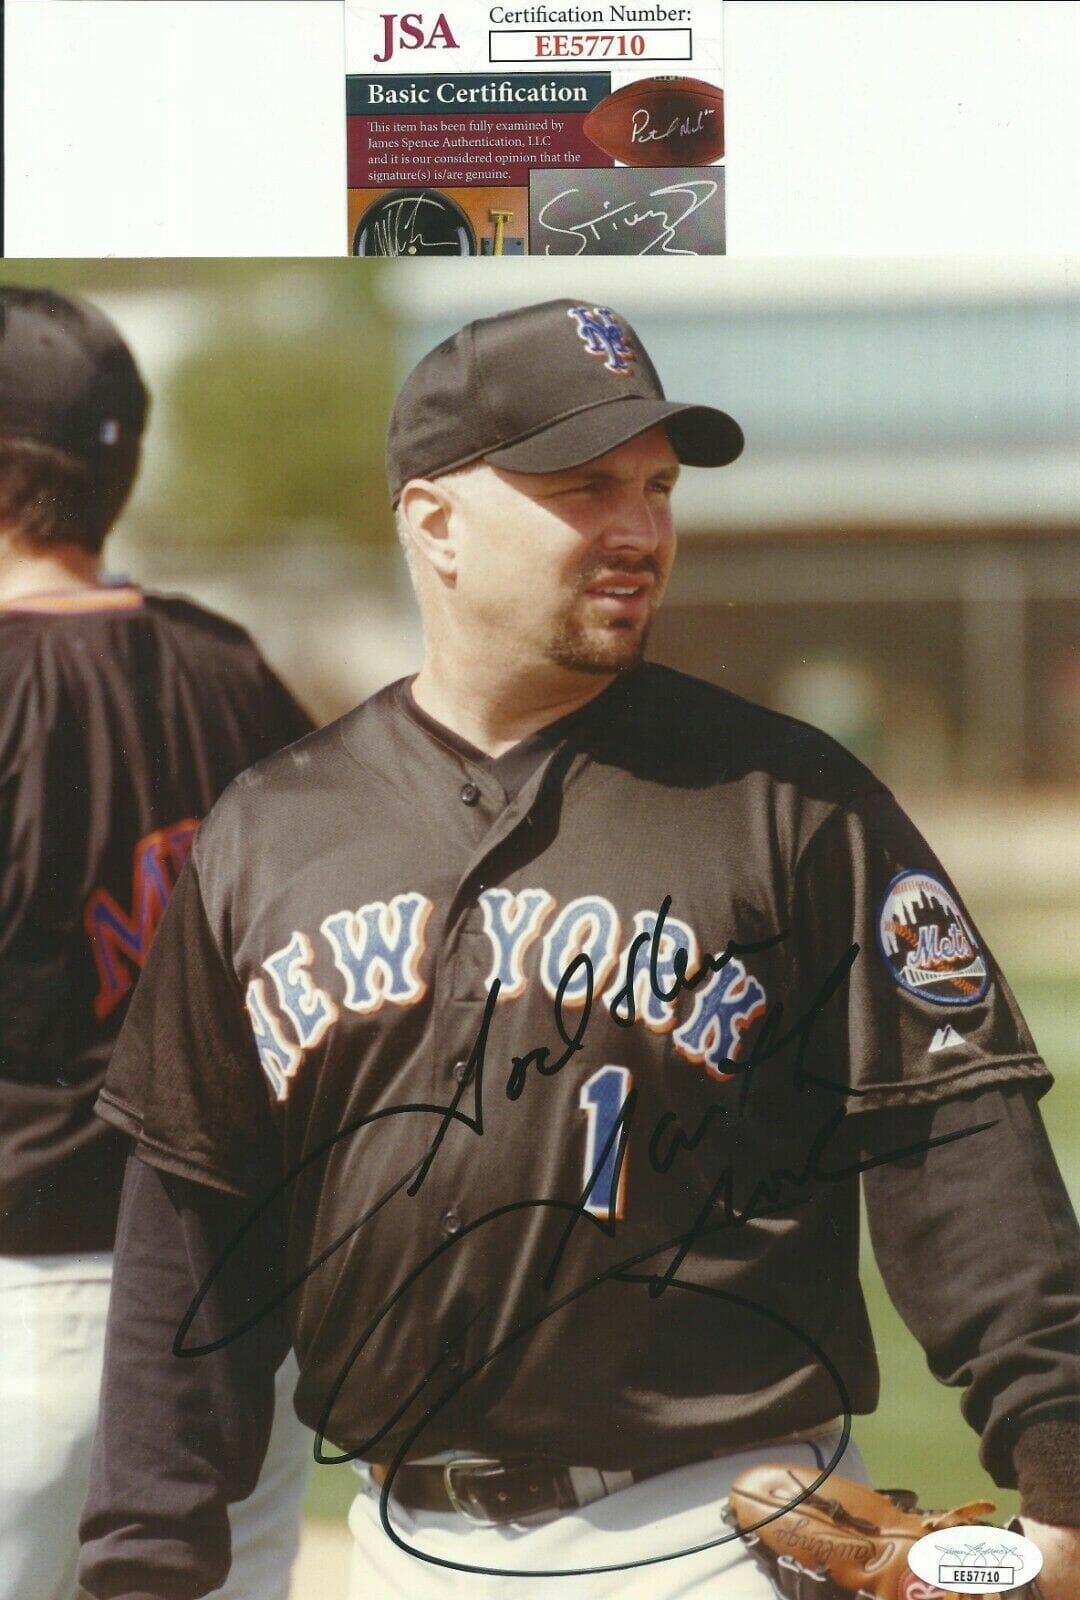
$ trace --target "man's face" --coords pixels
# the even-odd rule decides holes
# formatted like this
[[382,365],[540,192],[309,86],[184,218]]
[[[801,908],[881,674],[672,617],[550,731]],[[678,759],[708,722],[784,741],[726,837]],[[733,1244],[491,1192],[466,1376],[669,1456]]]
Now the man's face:
[[657,427],[584,465],[549,474],[510,473],[484,464],[454,478],[457,609],[479,652],[493,652],[510,661],[553,664],[578,672],[606,674],[623,670],[639,661],[671,569],[676,545],[669,498],[680,467],[663,427]]

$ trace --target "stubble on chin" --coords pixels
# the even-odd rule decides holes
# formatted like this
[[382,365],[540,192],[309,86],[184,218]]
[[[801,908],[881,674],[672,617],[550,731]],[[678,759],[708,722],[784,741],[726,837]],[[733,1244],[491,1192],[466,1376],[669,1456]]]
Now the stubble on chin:
[[628,671],[642,660],[650,632],[651,622],[640,628],[615,626],[605,630],[593,629],[588,631],[568,622],[551,643],[549,654],[555,664],[572,671],[600,675]]

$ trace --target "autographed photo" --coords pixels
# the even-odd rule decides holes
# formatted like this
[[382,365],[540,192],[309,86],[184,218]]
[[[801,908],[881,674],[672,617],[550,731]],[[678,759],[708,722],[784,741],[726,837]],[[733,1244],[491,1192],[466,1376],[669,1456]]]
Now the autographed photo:
[[[344,1598],[365,1537],[393,1595],[506,1594],[513,1574],[632,1569],[620,1594],[663,1597],[671,1564],[729,1534],[721,1518],[625,1557],[549,1543],[542,1558],[515,1554],[483,1475],[532,1457],[640,1496],[651,1473],[846,1423],[872,1486],[909,1485],[932,1508],[993,1501],[1002,1524],[1017,1510],[1009,1417],[1063,1417],[1074,1334],[1032,1331],[1056,1291],[1032,1213],[1025,1149],[1051,1192],[1040,1116],[1062,1176],[1054,1228],[1080,1190],[1076,799],[1080,790],[1080,274],[1052,258],[725,260],[444,263],[419,260],[4,261],[4,431],[83,464],[134,440],[135,481],[98,508],[105,544],[61,564],[46,544],[0,534],[0,774],[4,1288],[20,1291],[41,1260],[85,1254],[103,1318],[114,1246],[131,1359],[86,1349],[75,1485],[48,1523],[58,1547],[84,1514],[89,1592],[126,1554],[115,1499],[130,1489],[89,1463],[94,1424],[148,1489],[147,1526],[160,1528],[201,1446],[172,1439],[203,1358],[174,1359],[172,1341],[228,1358],[206,1436],[255,1483],[265,1439],[247,1440],[243,1373],[278,1368],[275,1437],[296,1408],[293,1487],[274,1520],[301,1533],[272,1558],[293,1600]],[[22,1312],[0,1339],[3,1388],[24,1395],[2,1481],[30,1533],[63,1407],[47,1328]],[[19,288],[88,302],[112,327],[79,322],[79,405],[107,379],[111,408],[84,439],[58,396],[76,358],[34,330],[68,312]],[[196,1214],[206,1194],[205,1253],[185,1292],[155,1222]],[[208,1512],[179,1594],[222,1584],[228,1536]],[[441,1527],[465,1503],[464,1538],[421,1535],[392,1493],[395,1475]],[[233,1521],[234,1566],[254,1594],[273,1590]],[[128,1149],[158,1188],[117,1212]],[[1005,1147],[999,1103],[1022,1105],[1026,1143]],[[45,374],[17,409],[8,367]],[[130,842],[105,849],[110,804],[125,816]],[[498,1494],[548,1494],[546,1467]]]

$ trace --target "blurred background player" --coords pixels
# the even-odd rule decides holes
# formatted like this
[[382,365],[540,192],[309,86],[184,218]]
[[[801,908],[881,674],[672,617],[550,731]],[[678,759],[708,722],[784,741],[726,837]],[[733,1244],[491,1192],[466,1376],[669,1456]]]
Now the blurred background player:
[[[240,769],[306,732],[311,724],[241,629],[185,601],[160,598],[102,574],[101,544],[128,497],[138,468],[149,397],[132,356],[112,324],[97,309],[41,289],[0,288],[0,1438],[0,1596],[7,1600],[63,1600],[76,1593],[77,1519],[85,1492],[96,1412],[125,1141],[94,1117],[91,1111],[135,980],[201,816]],[[284,1597],[297,1540],[299,1508],[310,1463],[309,1437],[291,1413],[292,1358],[280,1368],[274,1438],[258,1488],[234,1520],[231,1596]]]

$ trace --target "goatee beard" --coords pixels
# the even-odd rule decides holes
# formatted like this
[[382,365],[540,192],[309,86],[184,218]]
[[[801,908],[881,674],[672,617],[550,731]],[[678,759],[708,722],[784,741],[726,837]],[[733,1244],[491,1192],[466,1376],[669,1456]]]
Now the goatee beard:
[[570,670],[588,674],[607,675],[628,671],[642,661],[652,624],[647,624],[639,630],[614,629],[605,637],[590,639],[574,626],[569,625],[553,640],[549,653],[550,659],[558,665]]

